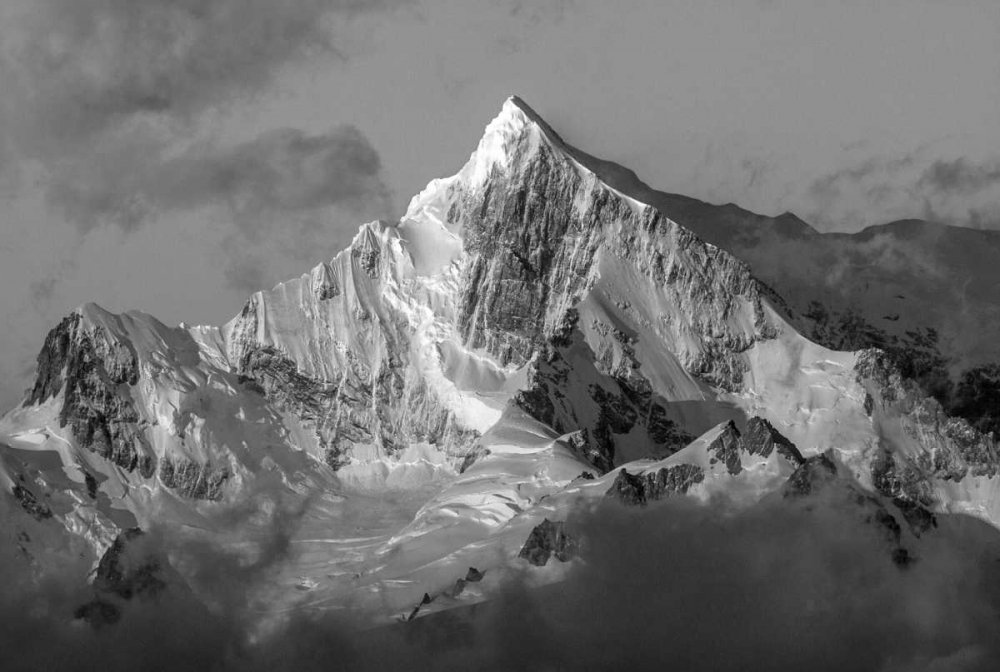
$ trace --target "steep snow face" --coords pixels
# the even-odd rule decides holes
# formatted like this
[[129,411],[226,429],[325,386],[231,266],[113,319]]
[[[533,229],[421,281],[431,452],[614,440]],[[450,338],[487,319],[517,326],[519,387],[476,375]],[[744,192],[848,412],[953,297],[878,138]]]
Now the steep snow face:
[[431,443],[460,459],[476,436],[494,423],[504,402],[508,378],[516,378],[516,372],[466,352],[455,332],[455,297],[461,253],[453,235],[429,221],[393,227],[378,222],[364,225],[348,250],[303,276],[253,296],[240,315],[221,329],[229,362],[234,371],[256,383],[277,406],[309,422],[315,436],[309,451],[338,468],[351,460],[354,445],[375,446],[379,455],[391,456],[413,442]]

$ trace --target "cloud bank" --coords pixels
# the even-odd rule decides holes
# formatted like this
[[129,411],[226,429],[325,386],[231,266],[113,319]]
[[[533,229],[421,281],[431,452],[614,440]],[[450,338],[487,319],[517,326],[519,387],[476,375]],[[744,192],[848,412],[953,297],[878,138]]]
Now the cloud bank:
[[[289,552],[279,535],[262,550],[261,561],[242,571],[232,557],[208,545],[188,550],[186,575],[200,577],[226,597],[208,608],[179,594],[131,606],[116,625],[95,630],[71,624],[54,604],[80,598],[66,588],[43,587],[48,599],[39,601],[36,588],[5,592],[0,608],[6,623],[15,624],[0,634],[4,651],[19,651],[12,669],[35,669],[47,665],[67,669],[176,669],[180,664],[214,670],[427,669],[454,670],[568,669],[803,670],[991,670],[1000,658],[996,634],[1000,626],[997,530],[970,518],[939,516],[939,527],[921,538],[914,563],[902,570],[892,562],[884,533],[838,501],[807,499],[800,502],[768,501],[741,512],[674,499],[639,511],[614,505],[570,521],[583,542],[582,557],[564,582],[539,589],[527,589],[531,569],[512,580],[489,602],[367,632],[357,632],[347,620],[293,612],[283,625],[261,629],[242,594],[267,580],[267,572]],[[48,611],[27,607],[45,603]]]

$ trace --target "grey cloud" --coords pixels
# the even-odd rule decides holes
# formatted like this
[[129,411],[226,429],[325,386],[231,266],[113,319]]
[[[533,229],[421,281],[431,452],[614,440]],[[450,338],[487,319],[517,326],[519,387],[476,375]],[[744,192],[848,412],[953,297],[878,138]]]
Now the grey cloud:
[[922,146],[910,154],[899,157],[874,156],[815,179],[807,190],[809,216],[822,225],[842,229],[853,226],[882,223],[889,220],[912,217],[976,228],[995,228],[998,223],[996,209],[991,202],[992,191],[1000,186],[1000,160],[977,162],[964,158],[949,160],[926,158],[927,148]]
[[[166,669],[186,664],[192,669],[245,670],[381,669],[496,670],[528,669],[843,670],[993,670],[1000,653],[995,637],[1000,603],[997,530],[969,517],[939,515],[939,527],[921,537],[915,561],[903,571],[890,560],[891,546],[877,527],[844,499],[818,497],[795,503],[772,498],[744,511],[674,499],[640,510],[615,506],[570,518],[571,531],[582,538],[581,556],[561,583],[530,590],[528,575],[516,576],[488,603],[361,633],[339,618],[292,611],[287,622],[262,628],[247,594],[268,581],[268,572],[288,556],[287,534],[302,513],[297,508],[272,518],[257,560],[249,563],[212,545],[181,545],[179,555],[187,559],[186,574],[209,590],[211,608],[169,597],[132,607],[116,625],[97,631],[68,627],[58,606],[80,598],[68,585],[38,587],[16,580],[0,597],[0,613],[12,627],[0,632],[5,652],[20,651],[12,669],[52,668],[67,669]],[[249,511],[235,513],[235,528],[245,528]],[[27,606],[49,604],[49,612]]]
[[[49,203],[84,234],[108,222],[129,233],[167,213],[188,211],[217,204],[226,207],[244,246],[259,241],[270,224],[338,208],[367,216],[388,216],[390,207],[378,153],[358,128],[344,125],[316,135],[293,129],[275,129],[238,145],[205,144],[205,128],[213,113],[263,94],[288,67],[312,58],[345,59],[336,43],[346,23],[365,14],[388,11],[412,0],[26,0],[16,18],[0,26],[3,49],[0,77],[6,95],[0,103],[0,178],[12,180],[20,163],[38,162],[39,184]],[[32,288],[33,298],[50,296],[56,283],[47,281]],[[225,249],[226,255],[247,256],[245,251]]]
[[[642,512],[611,508],[590,519],[578,520],[586,560],[564,583],[543,594],[527,594],[519,616],[524,623],[533,617],[534,645],[569,669],[658,669],[666,666],[684,670],[919,669],[917,663],[952,660],[969,663],[953,669],[989,669],[1000,653],[991,633],[997,625],[996,531],[974,520],[948,520],[921,544],[917,561],[904,572],[892,564],[887,543],[859,514],[833,499],[822,498],[800,504],[771,500],[741,512],[674,500]],[[523,663],[532,659],[530,650],[510,654]]]
[[959,194],[970,194],[1000,184],[1000,161],[996,160],[988,162],[977,163],[964,158],[959,158],[951,161],[943,160],[934,161],[923,173],[919,181],[920,186],[943,192],[953,192]]
[[969,208],[966,215],[966,225],[972,228],[997,230],[995,229],[1000,229],[1000,204],[994,204],[981,207]]
[[218,153],[196,152],[167,162],[158,170],[158,185],[148,185],[158,201],[168,205],[212,203],[222,196],[238,209],[251,208],[293,212],[335,205],[355,204],[368,198],[384,198],[387,194],[380,177],[381,163],[379,156],[366,137],[354,126],[344,125],[325,134],[311,136],[294,129],[271,130],[252,141]]
[[809,192],[812,197],[821,201],[840,196],[843,190],[873,177],[884,178],[893,174],[914,164],[916,160],[915,156],[910,155],[896,158],[872,157],[848,167],[832,172],[813,181],[809,188]]
[[54,293],[55,289],[61,278],[57,273],[50,273],[43,278],[30,283],[29,288],[29,297],[32,305],[37,307],[42,304],[47,304],[51,299]]
[[63,162],[51,178],[48,193],[50,200],[85,231],[109,220],[127,231],[134,230],[151,216],[163,212],[195,209],[219,203],[227,204],[241,228],[256,226],[270,213],[293,213],[335,206],[357,210],[371,204],[376,208],[387,208],[389,192],[381,177],[381,163],[378,153],[357,127],[346,125],[317,136],[293,129],[271,130],[248,142],[228,147],[196,147],[171,158],[162,144],[144,135],[125,136],[98,150],[98,155]]
[[20,129],[32,131],[18,140],[30,143],[37,152],[61,154],[70,146],[138,117],[151,115],[182,123],[191,121],[198,113],[239,96],[253,95],[271,82],[282,67],[312,53],[338,54],[332,39],[332,19],[385,9],[399,2],[389,0],[42,0],[33,3],[13,39],[17,45],[8,64],[22,91]]

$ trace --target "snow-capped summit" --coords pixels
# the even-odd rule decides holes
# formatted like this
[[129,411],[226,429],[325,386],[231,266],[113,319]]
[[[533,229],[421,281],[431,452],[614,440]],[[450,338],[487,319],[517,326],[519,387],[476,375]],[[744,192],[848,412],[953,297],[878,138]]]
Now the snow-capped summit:
[[[299,277],[252,295],[240,313],[221,327],[170,328],[142,313],[111,314],[91,304],[77,310],[50,333],[39,356],[37,380],[25,403],[0,421],[0,479],[30,513],[28,502],[50,498],[53,523],[89,541],[96,558],[123,529],[156,523],[219,531],[218,512],[250,496],[309,502],[303,538],[351,549],[310,565],[310,586],[332,598],[348,594],[400,608],[451,582],[457,566],[491,567],[513,560],[530,529],[554,509],[611,488],[618,466],[642,475],[651,488],[754,501],[781,486],[804,461],[823,455],[863,487],[890,498],[907,511],[969,511],[998,525],[997,448],[991,437],[947,416],[876,352],[835,352],[797,334],[782,300],[755,278],[748,264],[700,238],[648,201],[634,173],[571,148],[520,98],[506,100],[464,168],[415,195],[400,223],[365,223],[347,249]],[[378,495],[371,512],[358,504]]]

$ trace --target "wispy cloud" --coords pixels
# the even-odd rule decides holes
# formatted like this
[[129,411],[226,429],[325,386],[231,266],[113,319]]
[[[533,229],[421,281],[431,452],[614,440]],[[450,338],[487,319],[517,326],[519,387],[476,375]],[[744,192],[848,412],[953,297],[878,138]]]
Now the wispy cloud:
[[1000,221],[995,203],[1000,191],[1000,158],[977,161],[964,157],[953,159],[934,158],[929,147],[925,146],[903,156],[871,156],[815,179],[807,189],[807,216],[822,228],[848,230],[901,218],[920,218],[957,225],[978,228],[1000,228]]
[[1000,184],[1000,159],[987,162],[979,163],[961,157],[953,160],[936,160],[924,171],[919,180],[918,185],[940,192],[963,194],[971,194],[991,187]]

